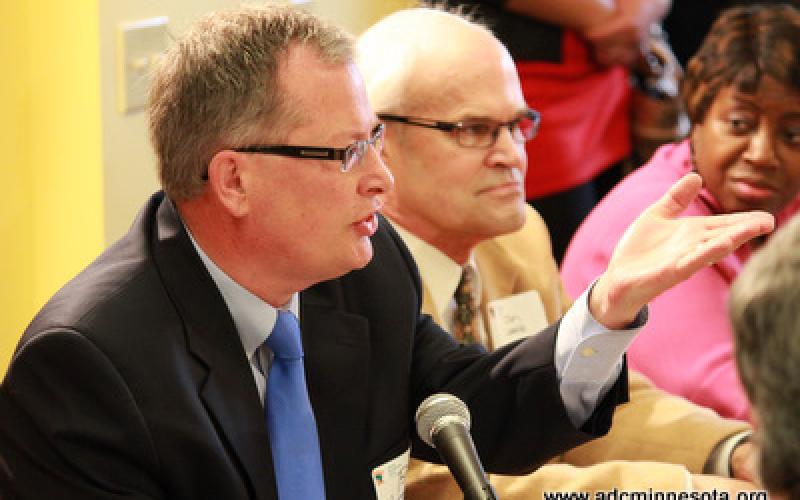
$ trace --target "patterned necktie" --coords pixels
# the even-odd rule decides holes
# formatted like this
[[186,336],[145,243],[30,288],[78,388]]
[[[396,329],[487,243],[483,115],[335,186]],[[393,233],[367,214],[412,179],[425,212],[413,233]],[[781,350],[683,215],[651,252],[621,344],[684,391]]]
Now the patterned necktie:
[[457,340],[464,344],[472,344],[477,343],[478,339],[476,316],[476,307],[473,292],[473,268],[468,265],[463,268],[461,279],[455,292],[455,296],[456,307],[454,319],[454,335]]
[[325,499],[323,474],[316,423],[307,392],[300,332],[296,317],[289,311],[278,311],[276,324],[266,343],[274,355],[267,379],[265,411],[279,498],[283,500],[304,499]]

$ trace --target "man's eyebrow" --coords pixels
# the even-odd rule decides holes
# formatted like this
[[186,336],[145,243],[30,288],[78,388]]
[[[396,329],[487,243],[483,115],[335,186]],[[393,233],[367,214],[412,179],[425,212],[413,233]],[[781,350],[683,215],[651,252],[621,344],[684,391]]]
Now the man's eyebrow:
[[488,116],[484,115],[470,114],[466,114],[468,115],[463,115],[457,119],[452,121],[460,122],[471,121],[495,121],[494,119]]
[[[452,121],[456,122],[477,121],[503,122],[507,120],[499,120],[493,117],[488,116],[484,114],[472,114],[468,113],[463,115],[459,118]],[[516,112],[510,120],[521,118],[525,114],[529,108],[525,107],[517,110]]]
[[358,128],[354,128],[337,133],[334,134],[331,138],[332,141],[350,141],[350,143],[356,141],[369,139],[381,123],[377,118],[375,120],[371,120],[368,131],[365,132],[365,129]]

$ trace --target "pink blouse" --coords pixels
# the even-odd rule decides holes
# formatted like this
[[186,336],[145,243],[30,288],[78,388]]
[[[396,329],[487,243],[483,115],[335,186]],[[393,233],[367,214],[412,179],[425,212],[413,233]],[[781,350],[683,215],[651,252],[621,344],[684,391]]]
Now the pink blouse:
[[[701,269],[688,280],[673,287],[651,302],[649,321],[628,350],[629,367],[646,375],[659,387],[713,409],[723,416],[746,420],[750,419],[750,406],[738,379],[733,352],[732,336],[727,314],[727,301],[730,284],[740,271],[750,252],[746,244],[736,252],[714,265]],[[644,209],[662,196],[670,186],[693,169],[688,141],[661,147],[648,163],[627,177],[596,206],[576,233],[567,251],[561,270],[563,280],[569,293],[574,296],[580,293],[606,268],[613,250],[625,230]],[[706,215],[718,213],[718,204],[704,188],[683,215]],[[800,196],[776,218],[779,225],[800,208]]]

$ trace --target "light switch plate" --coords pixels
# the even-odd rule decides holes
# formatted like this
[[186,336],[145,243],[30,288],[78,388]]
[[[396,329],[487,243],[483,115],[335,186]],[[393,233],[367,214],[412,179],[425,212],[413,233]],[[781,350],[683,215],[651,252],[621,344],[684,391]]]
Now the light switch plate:
[[118,109],[120,113],[127,113],[145,108],[150,78],[152,72],[168,44],[168,35],[167,31],[168,19],[166,15],[133,22],[123,23],[118,26],[117,33],[117,95]]

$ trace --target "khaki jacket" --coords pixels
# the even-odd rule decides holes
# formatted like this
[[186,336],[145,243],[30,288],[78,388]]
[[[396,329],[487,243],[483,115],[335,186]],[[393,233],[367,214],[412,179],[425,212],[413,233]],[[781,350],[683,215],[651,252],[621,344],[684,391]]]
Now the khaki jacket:
[[[641,374],[630,372],[630,402],[617,407],[611,430],[608,435],[576,448],[526,476],[490,476],[499,497],[505,499],[541,499],[543,491],[609,491],[615,488],[629,491],[684,490],[688,483],[687,472],[700,473],[714,446],[726,437],[749,428],[746,423],[721,418],[711,410],[699,407],[682,398],[670,395],[656,388]],[[571,304],[559,277],[557,267],[551,253],[549,235],[540,216],[530,208],[526,224],[520,231],[484,242],[475,249],[475,258],[482,280],[482,317],[487,318],[486,304],[491,300],[530,290],[538,290],[550,322],[557,320]],[[446,467],[412,460],[407,475],[406,499],[463,499],[461,493]],[[423,277],[423,310],[437,318]],[[488,322],[484,326],[491,337]]]

